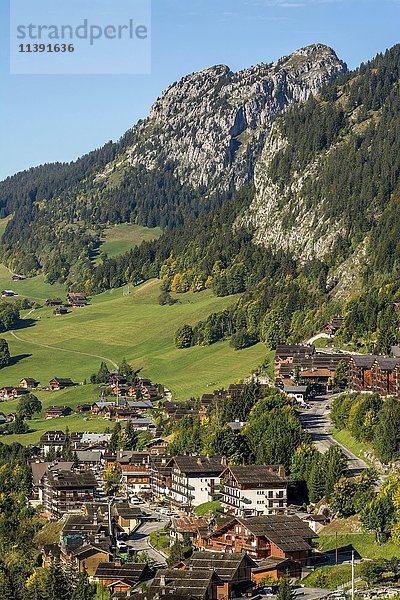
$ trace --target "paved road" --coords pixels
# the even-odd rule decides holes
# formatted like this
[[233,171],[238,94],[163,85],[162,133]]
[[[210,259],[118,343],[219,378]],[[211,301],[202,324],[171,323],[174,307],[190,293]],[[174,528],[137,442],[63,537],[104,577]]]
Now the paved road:
[[149,538],[150,533],[163,528],[169,521],[168,519],[156,513],[152,513],[152,516],[156,517],[162,520],[158,521],[146,521],[131,535],[129,540],[125,542],[137,552],[141,552],[145,551],[151,559],[158,563],[166,564],[165,556],[156,550],[150,545]]
[[322,397],[309,402],[311,408],[303,410],[300,417],[303,427],[310,433],[313,440],[321,452],[325,452],[331,445],[338,445],[342,450],[348,459],[349,470],[352,474],[356,474],[364,469],[368,468],[368,464],[356,456],[348,449],[334,439],[330,434],[333,426],[329,415],[329,411],[327,407],[333,398]]

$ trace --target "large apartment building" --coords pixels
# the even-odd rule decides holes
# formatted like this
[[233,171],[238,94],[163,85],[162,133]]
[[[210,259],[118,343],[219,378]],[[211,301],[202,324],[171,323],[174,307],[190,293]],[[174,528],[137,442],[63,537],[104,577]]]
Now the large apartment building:
[[173,503],[187,510],[204,503],[214,500],[219,491],[220,481],[220,475],[224,467],[221,457],[187,456],[172,457],[168,464],[171,468],[171,483],[170,496]]
[[68,512],[81,509],[84,504],[94,502],[95,490],[97,483],[95,477],[92,472],[76,473],[71,471],[61,470],[50,470],[45,473],[43,479],[43,509],[53,517],[58,519]]
[[284,467],[280,465],[244,465],[240,466],[229,466],[222,472],[220,477],[223,487],[222,506],[227,513],[236,516],[244,517],[268,515],[285,512],[287,505],[287,488],[288,484]]

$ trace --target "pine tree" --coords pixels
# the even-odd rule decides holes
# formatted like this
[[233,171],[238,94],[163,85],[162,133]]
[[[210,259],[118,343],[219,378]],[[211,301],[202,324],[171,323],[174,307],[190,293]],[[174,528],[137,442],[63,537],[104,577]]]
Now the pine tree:
[[79,573],[78,578],[77,584],[71,596],[71,600],[93,600],[96,594],[96,586],[90,583],[86,570]]
[[294,596],[292,592],[292,591],[289,580],[287,577],[283,577],[280,582],[277,596],[277,600],[293,600]]
[[317,455],[314,460],[311,469],[309,478],[307,484],[309,494],[309,498],[312,503],[316,503],[323,498],[325,489],[325,475],[324,470],[322,464],[322,459],[320,455]]

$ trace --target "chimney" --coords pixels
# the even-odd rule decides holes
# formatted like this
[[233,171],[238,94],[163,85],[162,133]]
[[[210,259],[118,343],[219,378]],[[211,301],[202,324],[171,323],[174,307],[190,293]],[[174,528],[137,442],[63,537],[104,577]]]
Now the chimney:
[[166,585],[165,573],[164,575],[163,572],[160,576],[160,589],[163,588],[165,589]]
[[100,542],[100,538],[99,534],[95,534],[94,539],[95,544],[99,544]]
[[114,563],[116,565],[114,566],[121,567],[122,564],[121,559],[120,557],[115,557]]

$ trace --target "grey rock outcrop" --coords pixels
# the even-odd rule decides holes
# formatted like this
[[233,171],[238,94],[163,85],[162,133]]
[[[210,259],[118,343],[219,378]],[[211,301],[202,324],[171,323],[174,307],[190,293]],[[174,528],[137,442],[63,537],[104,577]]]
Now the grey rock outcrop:
[[206,187],[210,190],[217,189],[239,188],[253,179],[255,162],[260,155],[275,118],[290,105],[306,100],[311,94],[316,94],[324,84],[333,80],[346,69],[346,65],[340,61],[333,50],[321,44],[316,44],[299,50],[271,64],[262,64],[234,73],[225,65],[215,66],[190,75],[169,87],[154,104],[147,119],[134,126],[134,141],[116,165],[110,165],[99,177],[105,177],[116,168],[140,165],[152,170],[170,164],[181,181],[195,188]]

